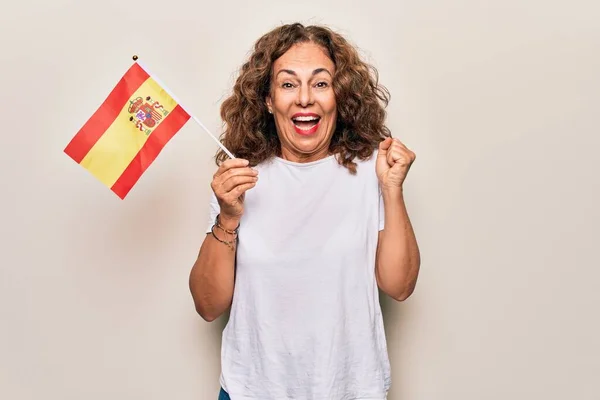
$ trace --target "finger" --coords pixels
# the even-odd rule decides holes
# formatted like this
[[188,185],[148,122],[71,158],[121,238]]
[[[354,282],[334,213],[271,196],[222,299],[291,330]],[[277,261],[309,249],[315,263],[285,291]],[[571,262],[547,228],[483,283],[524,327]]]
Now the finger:
[[406,144],[402,142],[398,139],[394,138],[394,144],[401,147],[403,149],[409,152],[409,153],[413,153],[412,152]]
[[251,183],[247,183],[236,186],[233,190],[226,194],[224,198],[226,202],[231,203],[235,202],[241,196],[248,190],[252,188],[256,185],[256,182],[249,182]]
[[398,150],[403,148],[401,142],[397,141],[397,139],[393,141],[393,142],[390,146],[390,151],[395,150],[397,151]]
[[221,175],[228,170],[232,168],[237,168],[244,167],[248,166],[249,162],[248,160],[235,158],[233,159],[229,159],[223,162],[219,167],[215,173],[213,177],[215,178]]
[[396,146],[405,149],[407,149],[406,145],[398,139],[396,137],[392,146]]
[[244,175],[240,176],[236,176],[232,177],[225,182],[221,185],[222,191],[225,195],[226,194],[233,191],[239,186],[251,183],[256,183],[258,179],[256,176],[247,176]]
[[403,154],[405,151],[398,143],[394,142],[390,147],[390,148],[387,153],[386,157],[389,164],[392,165],[398,160],[402,158]]
[[221,183],[225,183],[229,179],[236,176],[258,176],[258,171],[248,167],[245,168],[235,167],[230,169],[229,169],[216,178]]

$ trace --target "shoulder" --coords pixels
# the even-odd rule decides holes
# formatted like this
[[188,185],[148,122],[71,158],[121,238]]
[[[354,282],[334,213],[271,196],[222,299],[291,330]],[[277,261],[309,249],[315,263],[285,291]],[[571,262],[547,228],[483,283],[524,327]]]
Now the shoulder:
[[357,157],[353,160],[357,166],[357,173],[375,173],[375,166],[377,158],[378,152],[377,148],[372,151],[370,155],[365,158],[361,158]]
[[370,155],[363,159],[361,159],[358,157],[355,158],[355,162],[363,164],[375,163],[378,153],[378,148],[374,148],[376,149],[373,149]]

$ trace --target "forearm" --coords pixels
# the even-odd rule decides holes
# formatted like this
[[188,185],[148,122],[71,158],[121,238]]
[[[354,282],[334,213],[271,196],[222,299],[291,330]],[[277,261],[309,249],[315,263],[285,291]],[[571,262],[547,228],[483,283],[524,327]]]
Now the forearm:
[[[203,242],[197,259],[190,273],[190,288],[197,312],[207,321],[211,321],[217,318],[227,310],[231,303],[233,295],[234,283],[235,253],[235,244],[233,249],[215,239],[212,234],[208,234]],[[215,228],[215,233],[221,240],[231,240],[233,236]],[[221,221],[226,229],[233,229],[237,224],[229,222]]]
[[381,290],[398,301],[404,300],[410,296],[414,290],[416,283],[420,266],[420,253],[416,239],[405,204],[402,188],[383,191],[383,195],[385,215],[385,229],[380,233],[376,267],[376,277]]

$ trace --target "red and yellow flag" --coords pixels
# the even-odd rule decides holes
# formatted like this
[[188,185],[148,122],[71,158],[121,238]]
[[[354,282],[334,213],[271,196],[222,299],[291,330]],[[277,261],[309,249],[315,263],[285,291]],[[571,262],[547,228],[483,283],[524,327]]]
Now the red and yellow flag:
[[123,200],[130,190],[168,142],[191,117],[138,63],[134,63],[120,80],[106,99],[66,146],[64,152],[98,179]]

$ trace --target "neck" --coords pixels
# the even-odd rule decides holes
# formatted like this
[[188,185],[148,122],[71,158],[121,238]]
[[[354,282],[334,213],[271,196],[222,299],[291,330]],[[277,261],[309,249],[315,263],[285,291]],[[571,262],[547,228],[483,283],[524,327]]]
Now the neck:
[[300,163],[306,163],[316,161],[327,157],[330,155],[327,148],[323,149],[310,153],[303,153],[295,151],[282,147],[281,150],[281,158],[290,161]]

